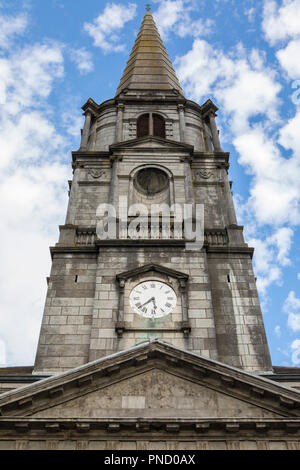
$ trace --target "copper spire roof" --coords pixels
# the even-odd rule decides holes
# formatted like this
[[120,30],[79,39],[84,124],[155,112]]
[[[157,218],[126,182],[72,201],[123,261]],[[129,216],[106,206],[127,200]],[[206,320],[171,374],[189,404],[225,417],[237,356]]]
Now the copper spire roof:
[[124,89],[133,90],[175,90],[183,95],[181,87],[161,38],[158,31],[149,8],[147,10],[141,26],[131,53],[118,88],[116,94],[119,95]]

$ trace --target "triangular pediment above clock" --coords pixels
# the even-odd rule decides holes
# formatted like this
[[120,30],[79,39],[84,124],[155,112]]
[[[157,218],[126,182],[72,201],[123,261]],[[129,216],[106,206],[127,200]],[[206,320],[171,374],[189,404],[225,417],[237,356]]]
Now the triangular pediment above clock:
[[204,418],[265,419],[297,418],[300,425],[300,393],[266,379],[188,352],[166,343],[156,340],[141,344],[129,349],[92,362],[53,377],[45,379],[33,384],[4,394],[0,397],[1,421],[13,418],[22,417],[41,419],[77,419],[118,420],[133,418],[146,418],[151,421],[160,418],[195,422]]
[[143,274],[150,272],[154,272],[158,273],[178,279],[178,280],[187,281],[189,276],[187,274],[156,264],[148,264],[118,274],[116,276],[119,281],[134,278]]
[[169,151],[173,149],[178,151],[178,150],[190,153],[193,153],[194,147],[188,144],[171,140],[153,136],[148,136],[139,138],[113,144],[110,147],[110,151],[113,152],[118,150],[129,149],[164,149],[169,150]]

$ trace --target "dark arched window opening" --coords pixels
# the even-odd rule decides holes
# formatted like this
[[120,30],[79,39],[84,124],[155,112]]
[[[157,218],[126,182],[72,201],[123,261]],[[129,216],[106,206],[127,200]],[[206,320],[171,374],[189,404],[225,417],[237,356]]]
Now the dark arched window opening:
[[165,138],[165,122],[163,117],[157,114],[153,114],[153,135],[156,136],[160,137]]
[[140,116],[137,121],[137,136],[138,138],[143,137],[149,135],[150,131],[149,126],[149,114],[145,114],[141,116]]
[[165,138],[165,121],[163,117],[157,114],[144,114],[140,116],[137,120],[137,136],[138,138],[150,135]]

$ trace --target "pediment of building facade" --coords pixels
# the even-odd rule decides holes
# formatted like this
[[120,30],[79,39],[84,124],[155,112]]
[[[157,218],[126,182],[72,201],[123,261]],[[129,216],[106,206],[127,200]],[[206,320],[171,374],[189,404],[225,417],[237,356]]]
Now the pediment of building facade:
[[158,340],[154,340],[92,362],[80,367],[4,394],[0,398],[1,419],[7,417],[70,418],[98,418],[108,419],[117,417],[121,419],[144,417],[151,420],[159,418],[168,419],[178,418],[184,420],[244,418],[277,418],[300,417],[300,393],[287,387],[276,384],[269,380],[190,353]]

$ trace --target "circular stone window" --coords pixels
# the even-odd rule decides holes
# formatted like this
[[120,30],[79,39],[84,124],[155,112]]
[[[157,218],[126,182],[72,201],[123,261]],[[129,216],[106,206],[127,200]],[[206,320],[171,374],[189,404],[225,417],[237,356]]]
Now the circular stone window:
[[154,195],[163,191],[167,188],[169,184],[169,180],[167,174],[163,171],[157,168],[146,168],[139,171],[135,177],[134,182],[136,189],[141,192],[150,196]]

